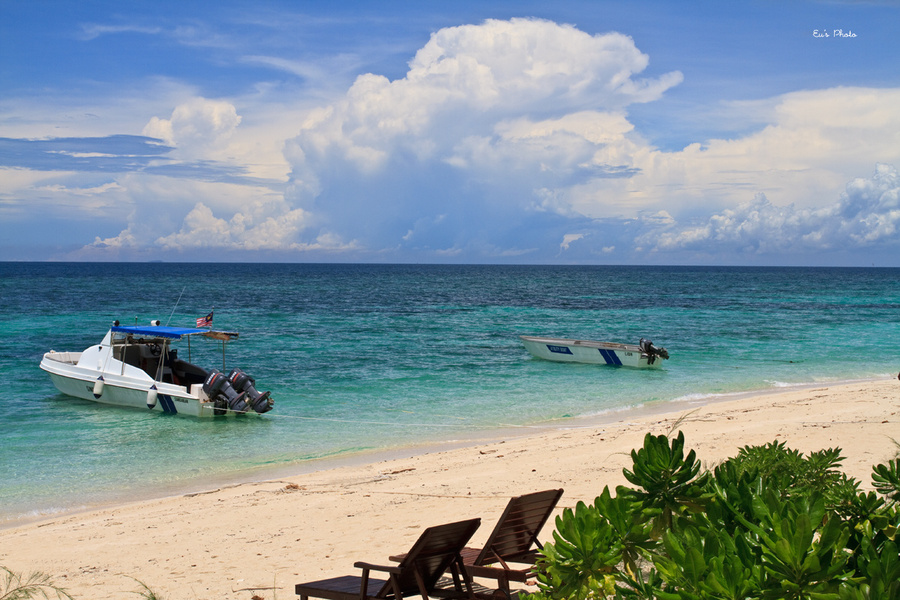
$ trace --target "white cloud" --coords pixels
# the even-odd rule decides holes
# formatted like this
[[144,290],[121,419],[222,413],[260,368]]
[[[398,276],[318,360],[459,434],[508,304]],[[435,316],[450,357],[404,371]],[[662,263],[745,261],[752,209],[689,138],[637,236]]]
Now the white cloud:
[[135,33],[151,35],[156,35],[162,32],[162,29],[158,27],[150,27],[131,24],[121,25],[108,25],[91,23],[82,25],[80,39],[87,41],[93,40],[101,36],[105,35],[129,33]]
[[161,119],[154,116],[143,129],[143,135],[160,139],[176,148],[179,156],[186,158],[209,157],[213,152],[223,146],[234,133],[241,121],[234,105],[226,101],[201,98],[195,98],[177,106],[169,119]]
[[[671,212],[681,212],[699,204],[714,210],[740,204],[753,194],[761,192],[781,203],[792,203],[799,207],[818,207],[856,173],[865,172],[878,162],[900,164],[900,147],[893,133],[900,129],[900,89],[836,88],[791,93],[761,102],[735,104],[730,118],[762,122],[759,131],[733,139],[716,139],[690,145],[679,152],[664,152],[649,148],[636,148],[631,163],[641,173],[623,182],[615,191],[637,206],[663,206]],[[595,217],[610,214],[608,203],[599,198],[596,202],[585,201],[578,206],[583,214]]]
[[256,55],[250,55],[242,57],[241,62],[251,64],[262,65],[271,68],[287,72],[300,77],[318,80],[322,79],[325,74],[322,69],[318,64],[302,61],[290,60],[279,57]]
[[[772,237],[757,237],[779,228],[788,232],[807,210],[812,214],[853,176],[879,162],[900,163],[900,149],[890,132],[900,130],[900,89],[839,88],[790,93],[763,101],[732,103],[712,118],[730,120],[728,129],[751,130],[738,138],[699,141],[678,151],[659,150],[641,136],[628,117],[628,105],[653,101],[682,79],[677,71],[652,79],[636,79],[649,62],[628,36],[615,33],[592,36],[571,26],[539,20],[514,19],[442,29],[413,57],[405,77],[393,81],[371,73],[359,77],[343,99],[311,115],[285,149],[292,168],[290,201],[310,211],[323,226],[363,242],[370,248],[445,248],[444,253],[491,252],[498,256],[517,247],[522,236],[572,251],[559,217],[588,232],[595,220],[626,223],[641,248],[655,246],[640,231],[666,232],[657,245],[728,241],[731,248],[764,252],[785,246]],[[594,252],[627,251],[624,237],[594,236],[579,249],[609,240]],[[709,222],[694,228],[678,225],[705,212]],[[886,231],[890,224],[882,220],[874,231]]]
[[29,190],[36,187],[49,185],[47,181],[52,181],[61,176],[70,175],[70,173],[38,171],[22,168],[0,168],[0,199],[2,199],[2,206],[6,207],[23,204],[19,198]]
[[323,222],[346,229],[350,237],[365,239],[374,248],[394,246],[424,221],[435,221],[438,215],[449,215],[440,225],[458,229],[442,243],[440,232],[430,231],[438,239],[431,247],[460,248],[477,243],[490,227],[506,228],[522,214],[536,211],[572,212],[563,194],[558,202],[548,200],[555,192],[595,178],[607,179],[631,174],[628,160],[638,142],[630,138],[633,127],[623,112],[630,103],[653,101],[683,78],[676,72],[649,79],[634,79],[649,63],[629,37],[616,33],[590,35],[571,26],[533,19],[515,19],[441,29],[414,57],[405,77],[394,81],[372,74],[359,76],[344,98],[310,117],[297,137],[287,143],[286,155],[292,165],[292,200],[323,217]]
[[563,236],[563,240],[560,244],[560,251],[568,250],[571,244],[574,242],[584,238],[584,234],[579,233],[577,234],[567,234]]
[[0,169],[0,213],[10,218],[22,219],[39,207],[43,207],[54,218],[79,221],[115,216],[121,218],[129,213],[129,200],[125,190],[115,181],[104,175],[86,175],[62,171],[34,171],[26,169]]
[[128,192],[130,207],[126,226],[118,235],[107,238],[98,238],[89,246],[94,249],[111,247],[138,250],[150,248],[181,252],[196,248],[213,248],[255,250],[291,247],[299,234],[307,225],[309,215],[301,209],[295,209],[286,204],[281,194],[262,188],[233,183],[205,182],[133,173],[120,178],[118,184]]
[[342,102],[335,104],[319,121],[307,125],[296,142],[309,157],[333,151],[365,171],[380,167],[391,151],[410,150],[419,160],[440,156],[471,134],[491,135],[495,125],[509,119],[521,119],[530,114],[562,114],[587,108],[617,110],[631,103],[649,101],[659,97],[664,90],[680,82],[681,74],[673,73],[656,80],[633,81],[630,76],[644,69],[648,59],[635,48],[631,39],[620,34],[589,35],[574,28],[544,21],[516,19],[439,30],[411,62],[406,78],[394,81],[374,74],[360,75]]
[[773,205],[764,194],[757,194],[753,201],[711,216],[702,224],[686,226],[670,222],[639,237],[636,241],[639,246],[655,251],[702,250],[706,252],[732,252],[758,255],[791,252],[808,252],[865,248],[877,244],[900,245],[900,183],[896,168],[880,163],[871,178],[856,178],[846,185],[845,190],[835,202],[813,209],[798,208],[793,204],[781,207]]
[[[620,257],[632,251],[689,251],[708,247],[749,254],[896,243],[897,209],[889,168],[881,166],[875,177],[850,183],[838,202],[838,189],[876,163],[900,165],[896,131],[900,131],[900,89],[842,88],[800,91],[762,100],[729,102],[709,115],[709,130],[741,131],[728,139],[700,139],[676,151],[659,149],[633,125],[632,105],[653,102],[683,80],[680,71],[644,77],[650,59],[621,33],[590,34],[574,27],[537,19],[514,19],[441,29],[411,58],[405,76],[392,80],[374,73],[361,74],[338,99],[310,110],[311,95],[287,99],[285,91],[272,92],[266,81],[242,97],[210,100],[191,87],[167,80],[147,81],[105,107],[78,100],[58,116],[49,105],[15,106],[0,99],[0,121],[11,135],[27,138],[79,135],[105,128],[108,134],[142,129],[175,149],[128,172],[72,173],[10,169],[0,174],[0,201],[6,214],[25,205],[53,207],[74,214],[83,207],[116,223],[121,234],[99,238],[85,250],[166,248],[176,253],[194,248],[358,252],[357,256],[449,257],[460,261],[513,256]],[[248,53],[243,61],[321,80],[323,71],[281,58]],[[94,159],[106,155],[70,153],[69,158]],[[92,34],[116,33],[98,28]]]
[[247,213],[236,213],[228,220],[216,217],[210,209],[202,203],[198,203],[185,218],[180,231],[157,239],[155,243],[165,250],[181,251],[204,247],[214,247],[245,250],[281,249],[290,248],[299,230],[303,228],[306,215],[301,209],[294,209],[284,213],[257,219]]
[[406,82],[422,91],[432,91],[431,97],[449,100],[455,97],[480,110],[499,107],[515,113],[539,108],[546,111],[545,101],[552,98],[557,110],[570,111],[592,106],[620,108],[633,103],[655,100],[667,89],[682,81],[681,73],[674,72],[655,80],[635,80],[631,77],[648,66],[649,58],[638,51],[630,37],[617,33],[592,36],[571,26],[534,19],[513,19],[509,21],[489,20],[482,24],[446,28],[436,32],[411,62]]

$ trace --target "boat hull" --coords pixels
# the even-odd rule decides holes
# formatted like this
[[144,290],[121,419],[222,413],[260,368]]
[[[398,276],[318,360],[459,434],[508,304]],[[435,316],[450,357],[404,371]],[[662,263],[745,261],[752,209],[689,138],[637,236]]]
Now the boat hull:
[[[149,377],[122,376],[108,369],[100,371],[77,365],[78,353],[47,352],[39,367],[48,373],[53,384],[62,394],[107,405],[133,408],[149,411],[198,417],[211,417],[216,416],[213,402],[205,398],[200,385],[187,387],[158,382]],[[151,397],[151,387],[156,390],[154,405],[147,404]],[[104,384],[98,390],[97,381],[102,375]],[[72,356],[76,357],[74,363],[70,362]]]
[[642,353],[640,345],[568,339],[519,336],[525,347],[533,356],[542,359],[557,362],[568,362],[616,366],[645,369],[661,369],[662,362],[661,358]]

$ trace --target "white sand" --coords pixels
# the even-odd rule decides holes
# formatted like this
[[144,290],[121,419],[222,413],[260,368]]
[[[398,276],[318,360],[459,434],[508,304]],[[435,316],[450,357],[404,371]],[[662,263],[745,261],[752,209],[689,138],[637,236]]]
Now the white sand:
[[[406,551],[424,527],[479,516],[484,520],[472,543],[483,542],[511,496],[551,488],[565,488],[560,508],[594,500],[604,487],[625,484],[622,469],[631,465],[630,451],[640,446],[646,433],[667,434],[679,420],[688,444],[708,468],[736,453],[741,446],[781,441],[804,453],[831,447],[843,448],[843,470],[871,490],[871,466],[896,457],[900,435],[900,383],[896,379],[802,389],[692,407],[672,405],[673,412],[651,415],[622,414],[623,421],[505,438],[498,441],[359,466],[349,466],[271,481],[236,485],[220,489],[63,516],[0,531],[0,564],[18,573],[45,572],[78,599],[123,599],[140,590],[137,578],[165,599],[209,599],[294,598],[293,584],[332,575],[356,574],[352,563],[361,560],[385,564],[389,555]],[[542,540],[551,538],[552,522],[542,531]]]

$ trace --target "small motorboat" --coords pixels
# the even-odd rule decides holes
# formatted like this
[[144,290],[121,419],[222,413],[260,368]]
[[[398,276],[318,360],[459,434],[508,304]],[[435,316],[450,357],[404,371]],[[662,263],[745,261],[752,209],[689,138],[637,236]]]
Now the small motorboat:
[[[174,414],[202,417],[266,413],[274,407],[269,391],[261,393],[255,389],[255,380],[240,369],[232,369],[227,376],[217,369],[207,370],[190,363],[190,339],[197,335],[222,342],[224,371],[224,349],[227,342],[238,337],[236,332],[215,331],[210,329],[161,326],[157,320],[147,326],[120,326],[117,320],[101,342],[81,352],[57,352],[52,350],[44,355],[39,367],[48,373],[55,386],[64,394],[105,404],[146,409]],[[188,361],[182,360],[171,343],[187,339]]]
[[526,349],[535,357],[556,362],[571,362],[642,368],[661,368],[661,359],[668,359],[669,355],[665,348],[656,348],[651,341],[642,338],[638,344],[626,344],[607,342],[526,336],[520,336]]

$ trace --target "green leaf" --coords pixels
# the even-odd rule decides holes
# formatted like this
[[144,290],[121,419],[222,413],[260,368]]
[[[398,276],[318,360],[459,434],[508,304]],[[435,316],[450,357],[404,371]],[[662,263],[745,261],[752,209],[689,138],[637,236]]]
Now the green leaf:
[[879,493],[896,502],[900,502],[900,458],[895,458],[887,463],[874,466],[872,478],[874,487]]

